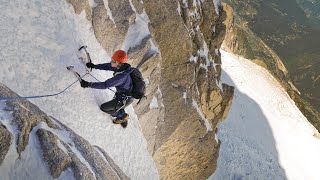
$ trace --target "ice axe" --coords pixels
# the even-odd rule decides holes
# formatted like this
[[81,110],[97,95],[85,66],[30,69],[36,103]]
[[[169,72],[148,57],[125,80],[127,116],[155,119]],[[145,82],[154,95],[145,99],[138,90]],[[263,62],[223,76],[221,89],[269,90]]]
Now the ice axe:
[[[86,49],[88,47],[85,45],[83,46],[82,46],[77,50],[80,51],[82,50],[80,49],[84,49],[87,57],[90,63],[92,63],[92,61],[90,55]],[[92,68],[90,68],[90,71],[92,71]]]
[[73,73],[76,78],[81,82],[82,80],[80,74],[75,71],[74,70],[74,66],[69,66],[65,67],[68,68],[66,69]]

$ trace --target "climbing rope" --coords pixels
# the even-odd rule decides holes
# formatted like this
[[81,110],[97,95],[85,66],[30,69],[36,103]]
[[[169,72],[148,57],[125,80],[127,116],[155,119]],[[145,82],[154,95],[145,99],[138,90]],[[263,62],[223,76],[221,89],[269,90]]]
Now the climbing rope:
[[[66,90],[72,86],[81,79],[87,75],[89,75],[94,78],[97,82],[101,82],[88,71],[87,70],[86,74],[85,74],[65,88],[65,89],[57,93],[45,95],[28,96],[24,97],[0,97],[0,101],[14,100],[25,99],[32,99],[48,97],[55,96],[59,95],[66,91]],[[115,93],[116,93],[115,91],[109,88],[106,88],[109,90]]]
[[[57,93],[45,95],[30,96],[22,97],[0,97],[0,101],[14,100],[25,99],[29,99],[42,98],[47,97],[56,96],[63,93],[64,92],[69,88],[75,84],[75,83],[79,81],[79,79],[78,79],[72,83],[63,90]],[[87,73],[82,76],[79,78],[81,79],[85,76],[89,74],[90,73]]]

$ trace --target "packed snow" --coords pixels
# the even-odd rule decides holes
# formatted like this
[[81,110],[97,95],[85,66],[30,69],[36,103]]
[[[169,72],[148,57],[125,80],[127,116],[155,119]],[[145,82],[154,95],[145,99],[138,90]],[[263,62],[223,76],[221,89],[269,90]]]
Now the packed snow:
[[[78,59],[79,54],[78,48],[83,45],[88,45],[88,50],[94,64],[109,62],[111,55],[106,53],[95,38],[91,24],[86,20],[84,11],[79,15],[75,14],[72,6],[64,1],[34,0],[27,1],[21,0],[11,0],[0,3],[1,26],[0,31],[0,72],[0,81],[21,96],[30,96],[56,93],[62,90],[76,80],[70,72],[66,70],[66,66],[73,65],[81,75],[85,74],[85,69]],[[108,90],[83,89],[78,82],[61,95],[47,98],[31,99],[29,100],[50,116],[56,118],[92,144],[100,147],[105,150],[126,175],[133,179],[159,179],[158,173],[153,160],[147,149],[147,143],[141,131],[138,120],[131,105],[126,110],[130,115],[129,125],[125,130],[119,125],[114,125],[110,116],[100,111],[99,106],[113,98],[113,92]],[[19,166],[22,174],[8,174],[0,177],[28,177],[26,173],[34,164],[26,162]],[[112,72],[94,70],[92,73],[98,80],[103,81],[112,76]],[[37,141],[32,141],[29,148],[36,147]],[[84,76],[87,81],[97,81],[89,76]],[[9,154],[13,161],[17,154]],[[45,173],[40,168],[38,173]],[[91,7],[96,5],[90,1]],[[65,179],[71,174],[66,174]],[[2,163],[2,169],[6,163]]]
[[213,0],[214,5],[215,9],[217,15],[219,15],[219,8],[221,5],[221,1],[219,0]]
[[127,36],[125,41],[123,44],[122,49],[126,51],[127,51],[132,47],[136,47],[134,46],[140,45],[142,40],[147,37],[150,36],[149,27],[148,29],[148,24],[150,21],[146,13],[144,12],[141,14],[136,14],[136,16],[135,23],[130,26],[128,30]]
[[112,15],[112,13],[110,9],[108,4],[108,0],[102,0],[104,1],[104,5],[107,11],[107,13],[109,17],[112,21],[115,25],[115,21]]
[[198,105],[196,100],[192,99],[192,105],[197,111],[204,123],[207,129],[207,131],[212,131],[212,128],[210,124],[208,119],[207,119]]
[[150,109],[157,109],[158,107],[158,102],[156,97],[154,95],[149,106]]
[[220,151],[217,170],[210,179],[220,180],[229,179],[269,179],[275,180],[280,179],[303,180],[316,180],[320,179],[318,167],[320,160],[320,140],[313,136],[318,132],[307,120],[295,105],[288,95],[278,82],[263,68],[247,60],[222,51],[222,81],[235,87],[235,92],[232,106],[227,119],[218,126],[218,137],[221,141]]

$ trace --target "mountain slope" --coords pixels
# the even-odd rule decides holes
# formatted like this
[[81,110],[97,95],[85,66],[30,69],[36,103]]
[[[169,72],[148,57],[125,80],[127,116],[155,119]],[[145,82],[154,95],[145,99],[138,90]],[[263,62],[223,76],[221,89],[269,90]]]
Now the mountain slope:
[[[113,161],[104,150],[98,147],[93,147],[90,143],[79,136],[59,121],[51,117],[49,117],[36,106],[25,100],[16,100],[14,101],[1,101],[0,104],[0,155],[0,172],[2,180],[11,179],[79,179],[121,179],[125,180],[129,179]],[[0,97],[17,97],[17,95],[4,85],[0,84]]]
[[[235,16],[235,22],[234,27],[240,32],[237,36],[239,40],[239,44],[245,47],[241,47],[242,51],[247,50],[247,52],[240,54],[249,59],[254,59],[263,60],[270,70],[275,76],[281,80],[288,93],[311,123],[320,131],[320,116],[319,112],[320,106],[320,95],[319,90],[320,86],[319,79],[320,81],[319,66],[320,48],[319,44],[320,40],[318,34],[320,33],[319,24],[320,24],[319,13],[320,1],[298,0],[294,1],[286,0],[281,1],[273,0],[269,1],[253,0],[238,1],[230,0],[226,0],[234,8]],[[286,77],[283,77],[276,72],[276,68],[272,64],[274,57],[268,57],[268,53],[264,53],[264,48],[259,45],[260,40],[277,55],[282,61],[288,70]],[[295,92],[296,87],[301,92]]]
[[[101,63],[110,61],[110,57],[105,52],[94,37],[91,26],[86,19],[83,11],[80,15],[75,15],[72,7],[64,1],[28,1],[17,0],[1,3],[0,8],[1,20],[2,28],[0,29],[1,39],[0,47],[1,59],[0,64],[1,68],[0,81],[22,96],[49,94],[58,92],[65,88],[75,80],[72,74],[65,69],[66,65],[75,65],[75,68],[83,75],[85,71],[83,66],[78,60],[77,53],[77,49],[85,43],[88,47],[89,52],[96,52],[90,54],[94,63]],[[83,137],[91,143],[103,148],[124,171],[130,178],[145,179],[157,179],[158,175],[152,158],[148,152],[146,142],[140,130],[139,124],[131,106],[128,108],[131,118],[127,129],[124,130],[121,126],[115,126],[111,121],[111,117],[107,115],[99,110],[99,105],[111,99],[114,95],[107,90],[101,91],[81,88],[79,84],[76,84],[59,96],[41,99],[34,99],[31,101],[49,115],[54,117],[60,120],[78,134]],[[96,73],[95,76],[99,79],[104,79],[111,77],[112,73]],[[86,80],[95,80],[86,76]]]
[[313,136],[319,133],[307,120],[302,114],[278,82],[263,68],[247,60],[223,51],[222,52],[222,79],[226,82],[235,86],[235,97],[228,117],[219,127],[218,136],[221,141],[220,158],[218,162],[218,168],[211,179],[293,179],[297,180],[310,179],[314,180],[319,179],[317,165],[320,159],[320,140]]

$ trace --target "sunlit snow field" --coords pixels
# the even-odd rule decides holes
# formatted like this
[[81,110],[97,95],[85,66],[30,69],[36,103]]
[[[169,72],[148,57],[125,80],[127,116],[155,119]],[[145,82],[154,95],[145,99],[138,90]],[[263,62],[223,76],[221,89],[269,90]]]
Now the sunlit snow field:
[[218,130],[218,138],[222,141],[218,163],[218,167],[215,173],[210,179],[224,180],[225,179],[270,179],[315,180],[320,179],[320,176],[317,163],[320,162],[320,140],[313,136],[317,131],[307,120],[302,114],[278,82],[263,68],[247,60],[221,50],[222,56],[222,82],[235,86],[235,92],[232,106],[230,111],[226,120],[219,125]]

